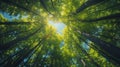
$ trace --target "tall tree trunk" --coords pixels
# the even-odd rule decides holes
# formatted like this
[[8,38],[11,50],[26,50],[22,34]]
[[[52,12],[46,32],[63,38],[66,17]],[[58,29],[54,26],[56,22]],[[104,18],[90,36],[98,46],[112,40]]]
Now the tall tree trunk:
[[116,63],[120,64],[120,51],[119,53],[120,49],[120,48],[117,47],[111,44],[99,39],[99,38],[92,36],[90,34],[77,31],[81,34],[81,35],[85,37],[96,44],[96,45],[100,47],[102,51],[103,50],[104,51],[106,56],[112,56],[110,57],[115,59],[111,59],[117,62]]
[[37,56],[34,60],[34,62],[33,66],[38,66],[39,64],[38,63],[39,59],[37,58],[41,57],[41,53],[43,49],[44,50],[45,47],[42,45],[41,46],[42,48],[41,49]]
[[[38,50],[40,46],[43,48],[43,44],[41,44],[45,41],[46,37],[42,37],[44,38],[40,41],[41,45],[29,56],[28,59],[24,64],[25,66],[28,62],[28,61],[33,54]],[[38,59],[39,56],[38,55],[36,59]],[[40,55],[42,50],[41,48]]]
[[[31,52],[27,57],[27,61],[24,62],[20,65],[22,66],[26,65],[30,59],[31,57],[31,55],[32,57],[34,53],[35,55],[35,51],[36,53],[39,48],[41,45],[39,43],[40,46],[39,46],[35,49],[33,49],[35,50]],[[25,58],[24,57],[24,59],[25,59]]]
[[[100,65],[96,62],[94,60],[87,52],[86,50],[82,48],[79,44],[76,44],[76,46],[80,48],[80,49],[83,53],[84,54],[89,58],[91,63],[95,65],[96,67],[100,67]],[[86,43],[87,44],[86,40],[85,42],[84,40],[85,39],[79,38]],[[74,41],[76,42],[75,39]],[[88,46],[89,46],[89,45],[88,44]]]
[[90,46],[87,41],[81,37],[80,36],[80,40],[84,41],[87,45],[95,50],[101,55],[103,56],[108,60],[117,66],[118,65],[119,67],[118,63],[114,62],[114,60],[111,60],[115,58],[110,59],[112,58],[111,57],[111,56],[106,55],[106,53],[98,47],[97,46],[92,44]]
[[52,4],[53,9],[55,9],[54,5],[53,0],[49,0],[51,1],[51,6]]
[[40,2],[44,9],[50,14],[52,13],[47,9],[46,3],[45,5],[45,0],[40,0]]
[[16,36],[22,33],[29,32],[27,31],[18,31],[14,32],[16,31],[12,31],[9,33],[1,34],[0,37],[1,40],[3,37],[6,37],[10,35],[15,35]]
[[2,65],[9,61],[12,57],[16,56],[21,53],[24,52],[22,51],[26,49],[26,47],[24,48],[12,55],[10,55],[6,58],[4,60],[0,61],[0,65]]
[[90,60],[90,62],[94,64],[95,65],[97,66],[95,67],[100,67],[100,65],[96,62],[94,60],[82,47],[78,44],[76,44],[82,51]]
[[120,13],[115,13],[117,14],[113,14],[103,17],[102,17],[95,19],[87,20],[83,20],[83,22],[94,22],[103,20],[114,19],[120,19]]
[[[44,50],[45,46],[44,48],[44,45],[41,45],[42,48],[41,49],[39,53],[35,59],[33,65],[31,66],[37,66],[38,67],[39,66],[39,62],[38,61],[42,60],[37,58],[40,57],[42,50]],[[46,41],[44,40],[48,38],[49,38],[50,34],[49,34],[45,36],[42,42]]]
[[30,25],[32,23],[28,22],[0,22],[0,25]]
[[15,65],[15,67],[19,65],[28,55],[29,57],[29,54],[35,50],[38,46],[37,44],[36,46],[26,52],[17,58],[16,61],[12,62],[13,63],[9,65],[8,63],[7,65],[14,67]]
[[[19,29],[14,28],[16,29],[12,29],[3,31],[0,32],[0,38],[1,38],[10,34],[13,32],[17,31]],[[2,43],[1,42],[1,44],[2,44]]]
[[36,15],[40,15],[35,12],[29,9],[22,6],[21,5],[14,2],[10,0],[0,0],[3,2],[10,5],[15,6],[19,8],[28,12],[30,12]]
[[76,10],[76,13],[78,13],[89,7],[97,4],[104,1],[105,0],[89,0],[82,5]]
[[100,9],[92,13],[100,13],[102,11],[110,10],[111,8],[111,10],[115,8],[120,9],[120,3],[118,3],[107,7],[103,9]]
[[40,60],[41,64],[40,62],[41,66],[42,67],[44,67],[45,61],[47,57],[48,54],[46,54],[44,58],[42,58],[41,62]]
[[[16,60],[11,63],[5,65],[13,66],[15,66],[15,67],[19,65],[24,59],[30,55],[33,55],[30,53],[34,53],[37,49],[38,48],[42,45],[39,45],[46,39],[46,35],[42,40],[40,40],[38,44],[33,47],[33,48],[26,50],[26,52],[19,56]],[[5,66],[5,67],[6,67],[7,66]]]
[[4,32],[5,31],[1,32],[0,31],[0,35],[7,34],[17,30],[19,29],[11,29],[9,30],[8,30]]
[[28,50],[28,47],[26,47],[23,49],[11,56],[11,55],[5,59],[5,60],[0,63],[0,65],[4,67],[4,66],[9,65],[10,65],[12,61],[15,61],[12,59],[14,56],[18,56],[21,55],[26,51]]
[[16,39],[9,42],[5,44],[0,45],[0,50],[5,51],[3,50],[8,50],[10,48],[14,46],[19,42],[27,39],[34,35],[38,32],[39,32],[42,26],[34,32],[24,37],[22,37],[16,38]]
[[[120,18],[120,13],[115,13],[117,14],[113,14],[106,16],[94,19],[85,20],[77,19],[75,20],[82,22],[89,22],[87,23],[91,22],[95,22],[103,20],[104,20],[117,19],[119,20]],[[72,21],[76,21],[74,20],[69,20]],[[116,21],[116,23],[117,23],[117,22]]]

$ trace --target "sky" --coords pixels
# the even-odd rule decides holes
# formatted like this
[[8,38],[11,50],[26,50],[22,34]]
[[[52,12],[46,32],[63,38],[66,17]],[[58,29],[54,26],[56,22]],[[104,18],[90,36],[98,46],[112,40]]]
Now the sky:
[[19,17],[19,15],[15,16],[12,16],[8,13],[0,11],[0,15],[1,14],[10,21],[12,21],[14,19],[18,19]]
[[56,28],[56,32],[60,34],[62,34],[62,32],[66,25],[65,24],[61,22],[57,22],[57,23],[53,21],[49,20],[48,23],[52,26]]

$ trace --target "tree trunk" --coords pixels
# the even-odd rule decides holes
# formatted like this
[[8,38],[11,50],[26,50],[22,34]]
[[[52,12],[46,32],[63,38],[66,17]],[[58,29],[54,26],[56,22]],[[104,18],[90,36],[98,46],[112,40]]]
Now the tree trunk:
[[93,5],[95,5],[99,3],[105,1],[103,0],[89,0],[82,5],[76,10],[76,13],[78,13],[89,7]]
[[[86,51],[86,50],[82,48],[79,44],[76,44],[76,46],[80,48],[80,49],[83,53],[84,54],[89,58],[91,63],[93,63],[96,67],[100,67],[100,65],[96,62],[94,60]],[[87,45],[87,43],[84,39],[80,38],[80,39],[86,43]],[[88,46],[89,46],[89,45],[88,44]]]
[[[81,35],[85,37],[96,44],[98,46],[102,49],[100,50],[102,50],[106,53],[104,55],[108,56],[112,56],[110,57],[115,59],[111,59],[117,62],[119,65],[120,63],[120,51],[119,53],[120,49],[120,48],[117,47],[104,41],[99,39],[99,38],[92,36],[89,34],[85,33],[81,33]],[[79,33],[80,33],[80,32],[79,31]]]
[[3,37],[6,37],[10,35],[15,35],[16,36],[22,33],[27,32],[29,31],[18,31],[14,32],[16,31],[12,31],[9,33],[1,34],[0,37],[1,40]]
[[28,49],[28,47],[25,47],[25,48],[21,50],[13,55],[8,57],[3,61],[0,63],[2,66],[10,65],[13,60],[12,59],[14,56],[18,56],[23,54],[25,50],[26,52]]
[[[87,23],[91,22],[95,22],[103,20],[115,19],[119,19],[120,17],[120,13],[115,13],[117,14],[113,14],[106,16],[94,19],[87,20],[83,20],[77,19],[77,21],[84,22],[89,22]],[[74,20],[69,20],[72,21]]]
[[41,53],[44,48],[44,47],[45,46],[41,45],[42,48],[41,49],[37,56],[34,60],[34,62],[33,66],[38,66],[39,64],[38,63],[39,59],[37,58],[41,57]]
[[0,25],[30,25],[32,23],[28,22],[0,22]]
[[46,5],[44,1],[46,0],[40,0],[40,2],[44,9],[50,14],[52,13],[48,10]]
[[0,45],[0,50],[5,51],[3,50],[8,50],[10,48],[14,46],[19,42],[27,39],[34,35],[39,31],[42,26],[34,32],[24,37],[16,38],[16,39],[9,42],[5,44]]
[[[102,17],[95,19],[88,20],[88,22],[94,22],[103,20],[114,19],[120,19],[120,13],[115,13],[117,14],[113,14],[103,17]],[[87,22],[86,20],[85,22]],[[84,21],[84,20],[83,19],[83,21]]]
[[15,6],[19,8],[28,12],[30,12],[36,15],[40,15],[35,12],[29,9],[22,6],[21,5],[14,2],[10,0],[0,0],[3,2],[10,5]]
[[114,8],[120,9],[120,3],[117,3],[117,4],[110,6],[104,9],[100,9],[92,13],[100,13],[102,11],[110,10],[111,9],[112,10]]
[[[33,55],[30,53],[34,53],[37,49],[38,48],[42,45],[39,45],[44,41],[46,37],[44,38],[40,41],[39,42],[37,45],[30,49],[26,50],[25,54],[24,52],[22,56],[21,54],[16,60],[11,63],[5,65],[8,65],[9,65],[13,67],[14,65],[16,67],[17,66],[27,57],[30,55]],[[5,66],[5,67],[6,67],[7,66]]]
[[94,64],[95,65],[97,66],[95,67],[100,67],[100,65],[96,62],[94,60],[82,47],[78,44],[76,44],[82,51],[90,60],[90,62]]
[[106,55],[106,53],[98,47],[97,46],[97,45],[90,44],[92,45],[90,45],[85,41],[86,40],[80,37],[80,39],[86,43],[87,45],[95,50],[101,55],[103,56],[108,60],[114,64],[119,66],[118,63],[117,63],[113,60],[114,58],[111,59],[111,56]]

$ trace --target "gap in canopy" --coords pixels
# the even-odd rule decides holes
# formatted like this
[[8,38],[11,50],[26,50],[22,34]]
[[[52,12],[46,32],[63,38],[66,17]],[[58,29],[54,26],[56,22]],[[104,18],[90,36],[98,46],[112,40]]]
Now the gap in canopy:
[[64,23],[60,22],[55,22],[51,20],[48,20],[48,22],[52,27],[56,28],[56,32],[62,35],[62,32],[66,25]]

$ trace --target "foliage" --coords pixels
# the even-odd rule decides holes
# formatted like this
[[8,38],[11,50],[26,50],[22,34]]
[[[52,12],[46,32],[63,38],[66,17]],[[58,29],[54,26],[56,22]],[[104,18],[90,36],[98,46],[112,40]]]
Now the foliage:
[[[120,65],[120,30],[120,0],[15,0],[0,0],[0,66],[3,67],[14,67],[18,66],[23,67],[23,66],[30,67],[119,67]],[[59,33],[56,33],[56,29],[50,25],[49,25],[48,21],[50,20],[55,21],[55,22],[59,21],[64,23],[66,26],[61,36]],[[20,16],[16,19],[14,19],[10,20],[6,15],[5,17],[3,13],[7,13],[12,17]]]

